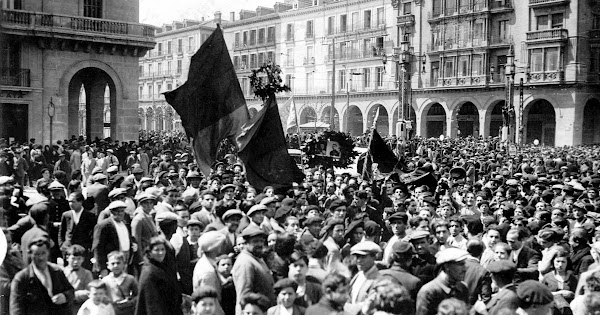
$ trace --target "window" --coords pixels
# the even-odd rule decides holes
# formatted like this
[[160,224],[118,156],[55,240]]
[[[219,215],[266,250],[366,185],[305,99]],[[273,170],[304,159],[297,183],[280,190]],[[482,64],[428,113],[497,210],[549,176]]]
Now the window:
[[250,67],[253,68],[257,68],[257,58],[256,54],[251,54],[250,57]]
[[260,45],[265,43],[265,31],[267,31],[263,28],[262,28],[258,30],[258,44]]
[[313,38],[314,36],[313,25],[313,21],[311,20],[306,22],[306,38]]
[[169,83],[167,85],[167,91],[171,91],[172,89],[172,85],[173,84]]
[[162,84],[158,83],[157,85],[157,89],[156,90],[157,96],[160,96],[160,94],[162,90]]
[[274,57],[274,53],[272,51],[268,51],[270,52],[267,52],[266,59],[267,57],[267,62],[275,62]]
[[153,69],[152,64],[148,64],[148,75],[150,75],[150,76],[154,75],[153,73]]
[[286,84],[293,92],[293,80],[294,78],[292,74],[286,74]]
[[549,19],[548,15],[541,15],[536,17],[536,30],[545,30],[549,28],[548,24],[549,20]]
[[234,38],[234,47],[240,47],[240,33],[238,32],[239,33],[235,33]]
[[328,17],[328,23],[327,34],[330,35],[334,34],[334,28],[335,26],[334,21],[335,17],[331,16],[332,17]]
[[370,38],[363,40],[363,56],[366,58],[375,56],[373,54],[374,50]]
[[363,15],[364,19],[364,29],[370,29],[371,27],[371,10],[365,10]]
[[275,41],[275,27],[268,27],[267,30],[267,42],[270,43],[274,43]]
[[363,71],[363,86],[366,88],[370,88],[371,84],[370,85],[371,79],[371,73],[370,68],[364,68]]
[[[328,82],[333,82],[333,76],[332,71],[328,71],[327,74],[327,82],[330,83]],[[327,92],[330,93],[331,93],[331,84],[326,84],[327,85],[326,89],[327,87]]]
[[178,53],[182,53],[183,51],[183,39],[178,39],[178,47],[177,51]]
[[502,21],[498,21],[498,35],[500,39],[506,39],[508,36],[508,20],[500,20]]
[[403,12],[404,15],[410,15],[412,11],[411,12],[412,5],[411,7],[411,2],[407,2],[402,4]]
[[346,32],[347,30],[347,14],[346,16],[345,14],[340,16],[340,28],[339,26],[340,32]]
[[209,35],[210,34],[201,34],[201,44],[202,44],[208,39]]
[[307,59],[307,63],[310,64],[314,64],[314,47],[312,46],[307,46],[307,56],[306,54]]
[[167,43],[167,54],[171,54],[172,52],[172,43],[173,42],[169,41]]
[[482,19],[478,19],[474,21],[473,32],[473,40],[475,45],[481,45],[484,39],[485,39],[484,34],[484,20]]
[[153,86],[152,84],[148,84],[148,98],[153,98],[154,95],[153,92],[154,94],[153,90]]
[[251,30],[250,33],[249,45],[251,45],[251,46],[256,44],[256,40],[257,32],[256,30]]
[[[190,36],[188,39],[188,50],[189,52],[193,52],[195,49],[195,38]],[[236,47],[239,46],[239,33],[236,33],[237,37]]]
[[239,69],[239,56],[235,56],[234,55],[233,60],[234,69],[237,69],[235,70]]
[[484,75],[483,68],[483,59],[481,55],[474,55],[472,58],[472,72],[471,70],[472,76],[477,76]]
[[359,30],[361,24],[359,18],[359,12],[353,12],[351,16],[351,30],[356,31],[354,30]]
[[381,87],[383,86],[384,76],[384,68],[382,67],[376,67],[376,85],[377,87]]
[[144,66],[140,65],[138,71],[139,71],[139,75],[141,76],[145,75],[143,73],[143,67]]
[[162,55],[162,43],[158,43],[157,46],[157,51],[159,56]]
[[439,77],[439,62],[431,62],[431,82],[430,86],[434,87],[437,86],[437,82]]
[[167,61],[167,70],[170,75],[172,72],[172,63],[171,61]]
[[444,63],[444,74],[443,72],[444,77],[448,78],[449,77],[454,77],[454,59],[452,58],[447,58]]
[[84,0],[83,15],[85,17],[98,18],[102,18],[103,4],[103,0]]
[[294,64],[294,52],[293,48],[288,48],[287,51],[287,66],[293,66]]
[[241,69],[243,70],[248,68],[248,57],[247,55],[243,55],[241,58]]
[[384,8],[380,7],[382,8],[377,8],[377,26],[379,27],[383,27],[381,26],[385,25],[385,15]]
[[557,13],[551,15],[552,28],[563,28],[563,14],[561,13]]
[[560,67],[559,56],[559,49],[558,47],[554,47],[552,48],[546,48],[545,51],[545,71],[558,71]]
[[460,56],[458,60],[458,76],[468,76],[469,74],[469,66],[468,68],[469,61],[469,57],[467,56]]
[[444,0],[433,0],[433,11],[432,15],[434,16],[438,16],[441,15],[442,11],[442,1]]
[[291,24],[287,24],[286,39],[288,41],[293,41],[294,39],[294,29],[293,24],[289,23]]
[[177,74],[181,74],[182,72],[182,60],[180,59],[181,60],[177,60]]
[[451,15],[455,13],[456,11],[456,0],[445,0],[445,6],[446,10],[445,14],[447,15]]
[[245,31],[243,33],[243,39],[242,43],[244,47],[248,45],[248,33],[249,32]]
[[348,58],[347,52],[348,50],[348,42],[343,42],[341,43],[340,44],[339,57],[340,59],[344,59]]
[[143,92],[143,86],[141,86],[140,85],[139,90],[138,98],[142,98]]
[[157,65],[157,72],[160,76],[162,73],[162,64],[160,61]]
[[314,91],[314,74],[313,72],[310,72],[306,73],[306,83],[307,93],[313,93]]
[[339,70],[338,73],[338,79],[339,77],[338,84],[338,90],[344,90],[346,86],[346,71],[344,70]]
[[532,72],[542,72],[543,70],[543,50],[541,49],[532,49],[530,55],[530,68]]
[[258,65],[261,66],[265,63],[264,56],[265,58],[265,54],[263,53],[259,53],[258,56]]

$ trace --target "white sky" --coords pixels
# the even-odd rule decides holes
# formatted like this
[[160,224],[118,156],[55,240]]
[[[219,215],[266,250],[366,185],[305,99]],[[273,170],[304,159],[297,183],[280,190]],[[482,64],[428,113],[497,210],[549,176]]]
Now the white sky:
[[236,21],[239,17],[238,14],[241,9],[254,10],[259,6],[272,7],[278,0],[140,0],[140,23],[150,24],[157,26],[164,24],[168,24],[175,20],[192,19],[200,20],[203,17],[208,20],[214,18],[214,11],[221,11],[223,19],[229,20],[231,10],[236,13]]

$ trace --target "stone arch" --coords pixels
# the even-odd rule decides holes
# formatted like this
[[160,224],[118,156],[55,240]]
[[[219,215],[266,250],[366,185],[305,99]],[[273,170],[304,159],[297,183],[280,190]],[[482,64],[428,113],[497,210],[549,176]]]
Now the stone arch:
[[462,103],[456,106],[452,112],[451,127],[451,135],[455,137],[465,137],[472,136],[477,138],[480,134],[479,125],[479,114],[477,106],[473,102],[469,100]]
[[[400,106],[398,106],[398,102],[397,102],[394,107],[393,111],[392,130],[392,134],[397,135],[397,123],[399,122],[400,112]],[[408,120],[411,121],[411,126],[412,128],[411,133],[415,134],[414,133],[416,130],[416,120],[417,118],[415,108],[412,106],[408,106],[409,110]]]
[[524,131],[523,139],[525,140],[524,144],[529,144],[533,143],[535,139],[538,139],[541,145],[554,146],[556,141],[555,137],[556,131],[556,118],[555,107],[551,102],[544,98],[540,98],[533,100],[526,105],[523,111],[523,121]]
[[383,105],[378,103],[371,106],[367,112],[367,128],[371,128],[379,111],[379,116],[376,123],[376,129],[381,136],[387,136],[389,133],[389,117],[387,109]]
[[[329,106],[324,106],[320,114],[320,121],[327,124],[331,124],[331,111],[332,105],[327,105]],[[339,114],[336,108],[334,106],[333,109],[333,125],[331,129],[337,131],[341,130],[340,129],[340,119]]]
[[[79,94],[82,84],[86,92],[86,135],[88,139],[96,137],[102,138],[104,136],[103,125],[104,92],[107,85],[109,89],[110,117],[110,136],[116,139],[123,138],[118,129],[123,127],[117,124],[118,115],[115,114],[118,106],[123,103],[124,87],[118,73],[109,64],[96,60],[84,60],[71,65],[63,74],[59,82],[59,87],[57,91],[57,96],[66,101],[66,106],[57,106],[54,129],[58,131],[56,138],[66,138],[71,135],[79,134]],[[62,129],[64,134],[60,133]]]
[[582,144],[591,144],[600,143],[600,101],[595,98],[591,98],[587,100],[584,106],[583,113],[582,136]]
[[487,129],[486,135],[492,137],[496,137],[501,136],[501,130],[503,122],[502,113],[502,109],[505,103],[505,99],[497,99],[490,104],[485,111],[485,125]]
[[350,105],[346,111],[345,116],[347,120],[346,123],[346,130],[353,136],[361,136],[364,132],[363,114],[359,107],[355,105]]
[[447,113],[449,112],[445,102],[442,102],[430,100],[423,103],[420,114],[421,115],[420,126],[420,135],[428,138],[433,137],[438,137],[441,135],[446,135],[447,123]]
[[300,112],[299,119],[299,124],[301,125],[306,123],[315,122],[317,121],[317,115],[315,110],[312,106],[308,105],[304,105]]

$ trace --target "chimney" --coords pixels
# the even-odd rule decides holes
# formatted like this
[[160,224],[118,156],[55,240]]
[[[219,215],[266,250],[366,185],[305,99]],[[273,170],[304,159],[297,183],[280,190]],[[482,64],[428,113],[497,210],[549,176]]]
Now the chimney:
[[215,23],[220,24],[221,24],[221,13],[220,11],[216,11],[214,14],[214,19]]
[[235,21],[235,12],[231,11],[233,12],[230,12],[230,21],[233,21],[231,22]]

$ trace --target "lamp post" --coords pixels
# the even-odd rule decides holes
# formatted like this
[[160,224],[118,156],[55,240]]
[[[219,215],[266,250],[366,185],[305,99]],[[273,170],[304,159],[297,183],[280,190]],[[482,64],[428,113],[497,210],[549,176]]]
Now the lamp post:
[[[348,127],[349,113],[348,114],[350,99],[350,88],[352,84],[352,77],[354,76],[363,75],[363,73],[357,72],[349,72],[349,78],[346,83],[346,98],[347,96],[346,103],[346,108],[344,117],[345,123],[345,129],[344,129],[346,133],[349,133]],[[330,114],[333,115],[333,113]]]
[[55,105],[53,102],[52,96],[48,106],[48,115],[50,119],[50,130],[49,134],[50,140],[50,146],[52,146],[53,142],[53,118],[55,115]]
[[505,103],[502,109],[503,120],[502,137],[502,142],[513,142],[515,139],[514,134],[514,130],[511,130],[510,126],[512,121],[514,118],[514,79],[515,75],[514,52],[513,46],[511,46],[508,53],[507,58],[507,62],[505,70],[506,79],[505,92]]
[[[410,87],[407,77],[408,72],[407,67],[410,61],[411,55],[411,49],[408,41],[402,41],[398,47],[394,47],[393,50],[392,60],[396,63],[398,82],[398,93],[399,115],[397,125],[396,127],[398,140],[398,149],[401,154],[404,152],[409,136],[409,130],[412,129],[412,123],[407,117],[409,111],[407,107],[408,91]],[[385,67],[388,57],[385,53],[382,57],[382,61]]]

